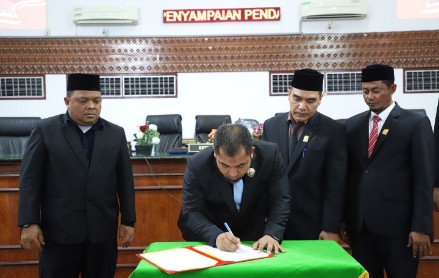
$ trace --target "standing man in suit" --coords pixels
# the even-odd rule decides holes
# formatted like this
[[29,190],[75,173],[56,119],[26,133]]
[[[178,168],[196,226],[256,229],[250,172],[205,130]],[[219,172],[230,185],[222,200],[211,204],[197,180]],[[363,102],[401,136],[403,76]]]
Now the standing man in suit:
[[436,175],[435,180],[434,197],[433,198],[435,211],[439,212],[439,101],[438,99],[438,103],[436,115],[434,128],[435,144],[435,171]]
[[293,81],[288,91],[288,98],[290,106],[290,111],[278,115],[269,119],[264,122],[263,140],[277,143],[283,159],[289,163],[287,167],[291,199],[290,207],[290,213],[285,232],[284,239],[297,240],[315,240],[320,239],[337,241],[342,219],[343,205],[346,183],[347,158],[345,129],[343,125],[316,111],[322,100],[323,80],[323,74],[311,69],[295,70]]
[[[289,203],[288,182],[283,162],[275,144],[259,141],[252,141],[251,134],[245,126],[238,124],[223,124],[215,133],[213,146],[202,151],[188,158],[186,171],[184,176],[183,197],[183,205],[178,224],[183,236],[187,240],[205,241],[210,245],[226,251],[236,251],[241,240],[254,241],[253,248],[270,252],[284,251],[280,245],[289,211]],[[228,223],[233,233],[227,231],[224,223]]]
[[409,277],[416,277],[419,258],[431,253],[430,237],[432,236],[432,198],[434,178],[434,145],[432,128],[428,117],[415,112],[403,109],[391,99],[397,87],[394,83],[394,71],[392,67],[378,64],[366,67],[362,71],[362,81],[363,97],[370,110],[364,112],[347,119],[346,124],[348,140],[348,182],[346,216],[347,226],[353,257],[364,266],[372,278],[384,277],[384,268],[388,278]]
[[[124,247],[131,243],[134,234],[135,212],[133,178],[124,129],[105,120],[100,117],[102,99],[100,89],[100,79],[98,75],[84,74],[70,74],[67,81],[67,94],[64,100],[67,109],[66,113],[42,120],[32,132],[23,157],[20,176],[18,225],[22,228],[20,244],[25,250],[40,250],[39,271],[40,277],[88,277],[114,278],[117,256],[117,236]],[[121,216],[118,237],[117,235],[119,212]]]

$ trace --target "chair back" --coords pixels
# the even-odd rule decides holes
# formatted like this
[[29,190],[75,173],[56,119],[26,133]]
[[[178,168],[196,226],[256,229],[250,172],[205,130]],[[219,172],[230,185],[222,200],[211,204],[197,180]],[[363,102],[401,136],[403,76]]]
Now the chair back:
[[0,155],[6,155],[11,156],[22,157],[31,132],[35,127],[37,123],[42,118],[38,117],[0,117]]
[[198,143],[205,143],[209,140],[208,134],[213,130],[211,129],[216,129],[221,125],[225,123],[231,123],[231,116],[229,115],[196,115],[195,120],[196,120],[195,131],[195,138]]
[[180,147],[182,144],[182,116],[179,114],[165,114],[161,115],[148,115],[145,120],[150,124],[154,124],[158,126],[158,131],[160,134],[160,142],[155,148],[155,152],[162,153],[167,152],[170,148]]

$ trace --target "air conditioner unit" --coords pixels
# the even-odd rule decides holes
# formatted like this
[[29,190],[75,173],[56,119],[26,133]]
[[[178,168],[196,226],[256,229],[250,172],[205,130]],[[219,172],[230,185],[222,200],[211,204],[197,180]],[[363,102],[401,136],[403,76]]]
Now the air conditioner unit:
[[121,25],[136,25],[138,22],[138,8],[133,6],[89,6],[87,7],[78,7],[74,8],[73,15],[73,22],[77,25],[106,25],[110,24]]
[[302,0],[301,5],[301,20],[316,20],[339,19],[364,19],[367,15],[367,0]]

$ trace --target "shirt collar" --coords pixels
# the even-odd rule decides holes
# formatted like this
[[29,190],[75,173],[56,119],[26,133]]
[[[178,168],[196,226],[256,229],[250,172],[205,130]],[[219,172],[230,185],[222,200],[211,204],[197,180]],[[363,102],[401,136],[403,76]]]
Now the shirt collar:
[[380,118],[382,123],[384,123],[389,115],[391,111],[392,111],[395,106],[395,102],[393,101],[391,105],[381,112],[382,113],[377,114],[374,112],[372,110],[370,116],[369,121],[372,121],[373,116],[378,115]]
[[[66,111],[66,112],[63,116],[63,121],[64,125],[76,125],[77,127],[77,123],[72,120],[68,113],[68,111]],[[100,117],[99,117],[97,121],[93,124],[91,128],[94,129],[99,129],[103,128],[105,124],[104,123]]]
[[[295,121],[294,120],[290,112],[288,112],[288,116],[287,120],[288,124],[300,124],[298,123]],[[301,123],[302,125],[306,125],[317,113],[317,110],[316,112],[313,116],[308,119],[309,120],[303,123]]]

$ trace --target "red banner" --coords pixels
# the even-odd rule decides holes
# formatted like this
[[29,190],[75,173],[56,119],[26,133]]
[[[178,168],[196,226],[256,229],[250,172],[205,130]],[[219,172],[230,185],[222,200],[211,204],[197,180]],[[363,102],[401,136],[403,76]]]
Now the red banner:
[[163,23],[195,23],[218,22],[243,21],[280,21],[280,7],[266,7],[264,8],[248,8],[226,9],[197,9],[175,10],[163,10]]

